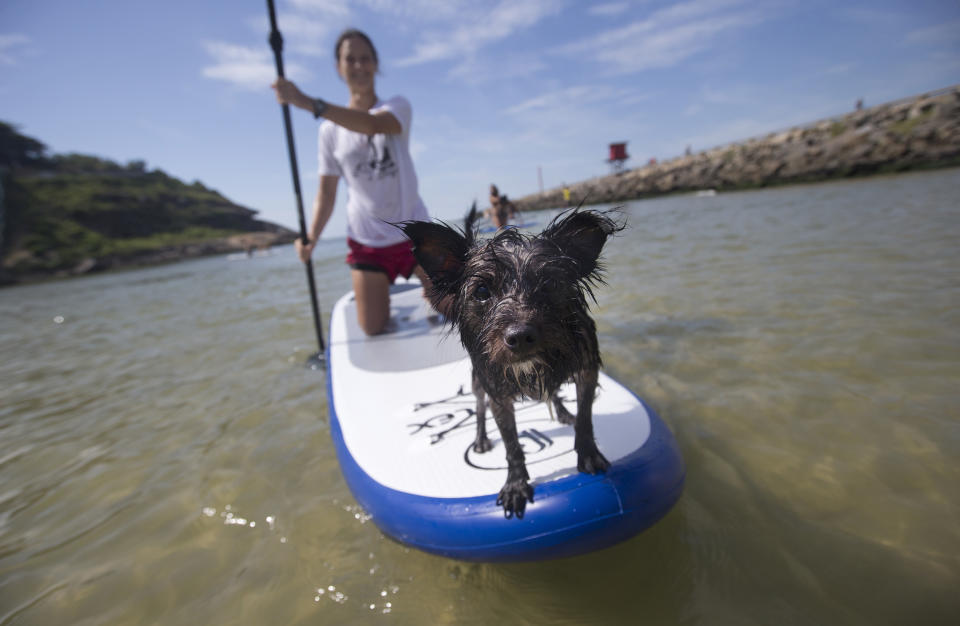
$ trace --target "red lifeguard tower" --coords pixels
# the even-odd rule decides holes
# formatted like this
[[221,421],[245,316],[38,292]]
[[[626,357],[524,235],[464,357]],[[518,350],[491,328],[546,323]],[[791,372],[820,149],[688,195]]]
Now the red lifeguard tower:
[[609,157],[607,161],[611,166],[613,172],[618,173],[623,171],[625,161],[630,158],[626,152],[626,142],[610,143],[609,146]]

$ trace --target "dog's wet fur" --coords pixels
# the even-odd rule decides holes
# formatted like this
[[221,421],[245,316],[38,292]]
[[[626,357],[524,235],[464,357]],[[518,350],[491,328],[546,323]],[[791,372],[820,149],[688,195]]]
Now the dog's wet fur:
[[[560,423],[574,425],[578,471],[594,474],[605,472],[610,465],[595,444],[591,412],[601,363],[594,320],[589,316],[587,298],[594,299],[592,288],[602,282],[602,267],[598,260],[607,238],[623,228],[612,212],[575,209],[557,216],[540,235],[532,236],[513,229],[501,229],[491,238],[479,241],[474,231],[477,207],[473,206],[462,231],[443,223],[409,222],[399,225],[414,244],[414,255],[433,283],[427,297],[458,331],[473,365],[473,390],[477,400],[477,434],[472,448],[479,453],[493,449],[486,432],[486,409],[488,401],[505,447],[508,468],[507,479],[497,499],[507,517],[523,518],[527,502],[533,502],[533,493],[517,431],[513,403],[521,397],[550,402]],[[561,384],[571,380],[576,384],[577,414],[570,414],[556,394]]]

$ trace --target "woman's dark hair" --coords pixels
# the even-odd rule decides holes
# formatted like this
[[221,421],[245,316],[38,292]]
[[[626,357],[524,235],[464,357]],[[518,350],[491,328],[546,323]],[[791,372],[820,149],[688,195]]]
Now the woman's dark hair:
[[379,64],[378,55],[375,47],[370,38],[363,32],[354,28],[348,28],[342,32],[336,41],[334,52],[335,60],[339,64],[339,55],[342,44],[347,39],[356,37],[362,39],[369,47],[372,53],[373,59],[379,69]]

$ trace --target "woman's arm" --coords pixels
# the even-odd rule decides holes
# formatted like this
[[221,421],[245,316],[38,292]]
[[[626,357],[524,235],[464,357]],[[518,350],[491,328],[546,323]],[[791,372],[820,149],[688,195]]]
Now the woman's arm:
[[[374,114],[327,103],[322,116],[349,130],[369,135],[378,134],[398,134],[402,132],[402,128],[396,117],[388,111],[382,111]],[[278,78],[273,85],[276,92],[278,101],[282,104],[290,104],[307,111],[313,113],[314,99],[304,93],[291,81]]]
[[395,116],[388,111],[381,111],[375,114],[364,111],[346,108],[331,104],[327,104],[322,116],[338,125],[353,131],[369,135],[378,134],[398,134],[402,132],[401,125]]
[[314,208],[313,217],[308,235],[309,242],[305,244],[298,238],[295,242],[295,248],[300,259],[305,263],[309,262],[310,256],[324,229],[332,213],[334,207],[339,176],[323,175],[320,179],[317,194],[314,201]]

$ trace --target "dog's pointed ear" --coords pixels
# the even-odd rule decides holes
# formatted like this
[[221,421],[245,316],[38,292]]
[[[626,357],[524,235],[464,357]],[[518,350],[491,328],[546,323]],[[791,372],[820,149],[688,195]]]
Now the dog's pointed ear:
[[598,258],[609,236],[618,231],[623,230],[624,226],[611,218],[609,212],[603,213],[595,211],[575,209],[564,213],[554,219],[542,233],[542,237],[551,241],[565,254],[576,261],[581,279],[593,277],[598,268]]
[[435,288],[446,293],[454,291],[462,276],[469,246],[465,237],[455,229],[445,224],[420,221],[411,221],[398,225],[413,243],[413,252],[417,261],[433,282]]

